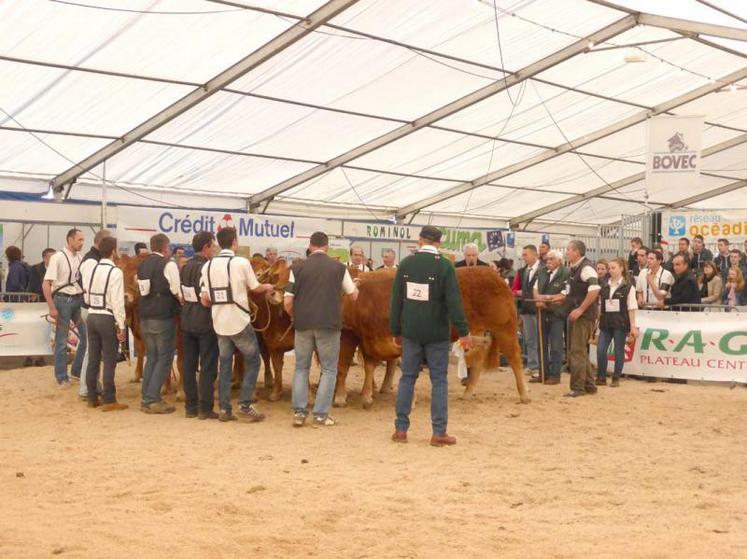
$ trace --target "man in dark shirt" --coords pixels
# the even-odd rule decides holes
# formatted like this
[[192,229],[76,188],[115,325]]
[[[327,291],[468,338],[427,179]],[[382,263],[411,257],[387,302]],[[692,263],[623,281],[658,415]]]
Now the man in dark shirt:
[[42,286],[43,279],[45,275],[50,258],[56,252],[55,249],[47,248],[42,252],[42,262],[36,264],[31,267],[31,273],[28,291],[39,295],[39,300],[42,301],[44,296]]
[[134,252],[135,256],[137,256],[143,254],[148,254],[149,250],[146,244],[147,243],[139,242],[134,244]]
[[467,243],[463,248],[464,259],[455,263],[456,268],[475,266],[489,266],[489,264],[480,260],[478,257],[478,246],[473,243]]
[[695,277],[690,268],[689,263],[682,254],[678,254],[673,259],[672,263],[675,277],[675,281],[671,291],[671,297],[669,303],[673,310],[690,311],[694,309],[688,305],[699,304],[701,300],[699,291]]

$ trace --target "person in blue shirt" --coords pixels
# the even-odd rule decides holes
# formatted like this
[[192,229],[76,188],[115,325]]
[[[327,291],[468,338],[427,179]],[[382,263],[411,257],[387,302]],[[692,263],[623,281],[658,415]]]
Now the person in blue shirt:
[[30,268],[22,259],[22,252],[17,246],[10,246],[5,249],[5,254],[9,264],[7,277],[5,291],[9,293],[22,293],[27,291],[30,278]]

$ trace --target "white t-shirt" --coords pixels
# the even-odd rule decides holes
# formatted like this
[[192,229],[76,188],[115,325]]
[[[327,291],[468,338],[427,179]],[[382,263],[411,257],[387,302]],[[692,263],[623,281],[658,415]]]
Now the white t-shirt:
[[[114,316],[116,323],[122,331],[125,327],[125,308],[123,278],[122,272],[110,259],[102,258],[99,263],[94,259],[86,260],[81,267],[82,282],[85,289],[84,296],[86,303],[90,305],[91,293],[102,295],[106,286],[105,297],[107,310],[88,308],[88,314],[110,314]],[[109,276],[108,286],[106,285],[107,275]]]
[[[631,288],[628,293],[627,300],[627,307],[628,311],[633,310],[637,310],[638,308],[636,293],[635,289]],[[615,293],[622,283],[622,279],[616,282],[610,278],[608,285],[609,285],[610,289],[608,298],[612,299]]]
[[[229,336],[237,334],[244,330],[251,322],[251,318],[248,312],[249,308],[248,290],[254,290],[260,285],[248,259],[235,255],[233,251],[225,249],[220,251],[219,255],[203,265],[201,276],[201,291],[210,295],[209,286],[213,288],[224,288],[230,285],[227,271],[230,258],[230,284],[234,304],[215,304],[211,306],[214,330],[218,335]],[[208,282],[208,267],[210,267],[210,277]]]
[[[58,294],[73,295],[77,295],[82,293],[82,289],[78,283],[80,269],[82,258],[79,252],[73,253],[66,247],[51,256],[45,275],[44,281],[52,281],[52,292],[59,290]],[[72,281],[72,285],[65,285],[71,283]]]
[[[650,286],[648,284],[648,276],[651,271],[647,268],[642,270],[637,279],[636,291],[643,294],[643,301],[647,304],[655,304],[659,302]],[[660,266],[655,277],[655,283],[660,291],[666,291],[666,297],[670,296],[669,290],[674,283],[674,278],[669,271]]]

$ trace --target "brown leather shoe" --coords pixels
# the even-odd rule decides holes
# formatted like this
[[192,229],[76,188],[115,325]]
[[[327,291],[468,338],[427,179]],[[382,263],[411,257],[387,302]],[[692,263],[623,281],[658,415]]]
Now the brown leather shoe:
[[101,406],[101,402],[98,399],[92,400],[89,399],[87,402],[87,407],[92,408],[96,408],[100,406]]
[[456,437],[450,436],[447,434],[442,435],[433,435],[430,441],[431,446],[438,446],[436,447],[456,445],[456,441]]
[[395,433],[391,436],[393,442],[400,443],[407,443],[408,441],[407,436],[407,432],[399,431],[395,431]]
[[114,403],[102,404],[101,408],[103,412],[118,411],[124,410],[129,408],[128,404],[124,404],[117,402],[112,402]]
[[544,382],[545,385],[556,385],[560,384],[560,379],[556,378],[546,378]]
[[606,379],[597,378],[595,381],[595,385],[598,386],[606,386],[607,384],[607,383]]
[[538,375],[533,375],[529,380],[530,383],[541,383],[542,381],[541,377]]

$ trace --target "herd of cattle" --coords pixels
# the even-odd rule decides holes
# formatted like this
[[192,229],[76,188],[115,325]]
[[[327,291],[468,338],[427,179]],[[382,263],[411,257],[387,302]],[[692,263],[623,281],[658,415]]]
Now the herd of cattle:
[[[391,392],[396,364],[402,349],[394,344],[389,326],[389,302],[396,272],[389,270],[361,273],[351,269],[351,274],[358,284],[359,296],[355,302],[345,297],[336,390],[334,405],[338,407],[347,405],[346,377],[357,349],[362,357],[365,374],[361,397],[364,409],[373,406],[374,373],[378,365],[386,362],[386,374],[380,386],[380,392]],[[496,272],[486,266],[456,269],[466,316],[475,344],[465,355],[469,373],[464,396],[474,395],[481,372],[498,367],[500,353],[505,356],[514,374],[521,403],[529,403],[522,367],[521,354],[517,336],[517,315],[513,294]],[[279,260],[271,266],[263,258],[253,258],[251,264],[260,282],[274,284],[275,290],[267,295],[250,293],[254,315],[253,324],[258,336],[264,364],[264,383],[270,402],[282,398],[284,354],[294,348],[294,332],[292,323],[282,304],[284,290],[288,283],[290,269],[285,260]],[[136,279],[138,265],[146,256],[130,257],[124,255],[118,263],[124,274],[127,320],[133,334],[137,356],[135,382],[141,379],[145,349],[139,325],[138,305],[139,295]],[[177,370],[181,372],[183,363],[181,337],[177,328]],[[235,377],[243,368],[242,357],[238,353],[234,359]],[[457,340],[456,331],[452,330],[452,339]]]

